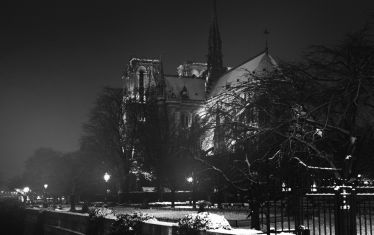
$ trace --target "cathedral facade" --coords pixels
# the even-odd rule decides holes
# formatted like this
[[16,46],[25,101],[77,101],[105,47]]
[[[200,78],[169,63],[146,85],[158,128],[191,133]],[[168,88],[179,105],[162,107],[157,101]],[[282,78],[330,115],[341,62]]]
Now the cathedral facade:
[[271,71],[277,66],[276,62],[268,52],[267,46],[261,53],[252,57],[240,64],[229,69],[223,66],[222,53],[222,44],[218,24],[215,4],[214,4],[212,21],[209,29],[208,54],[206,63],[190,62],[186,62],[177,67],[175,75],[170,75],[164,74],[162,61],[160,59],[134,58],[130,59],[123,77],[124,100],[131,99],[140,103],[146,103],[149,99],[156,100],[160,111],[158,113],[160,119],[165,119],[170,130],[172,125],[176,129],[190,127],[198,111],[205,106],[208,102],[213,100],[227,89],[250,80],[251,74],[256,76],[267,71]]

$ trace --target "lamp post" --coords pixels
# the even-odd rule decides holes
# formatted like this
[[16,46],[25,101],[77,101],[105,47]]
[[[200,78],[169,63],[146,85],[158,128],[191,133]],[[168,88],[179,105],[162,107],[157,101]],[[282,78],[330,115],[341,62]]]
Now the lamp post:
[[48,207],[47,194],[47,192],[48,184],[44,184],[43,186],[44,190],[44,199],[43,206],[44,208]]
[[27,194],[30,192],[30,188],[26,186],[27,187],[24,187],[22,191],[23,191],[23,193],[24,203],[27,204],[27,196],[28,198]]
[[190,176],[191,177],[187,177],[187,179],[186,179],[188,183],[192,183],[193,182],[193,178]]
[[105,198],[105,203],[107,203],[108,195],[109,191],[108,184],[109,179],[110,181],[111,175],[106,172],[105,171],[104,178],[103,176],[106,185],[105,189],[106,187]]
[[195,182],[194,175],[192,172],[192,175],[186,178],[186,181],[191,184],[191,189],[192,187],[191,194],[192,194],[191,197],[190,203],[191,205],[191,201],[192,199],[193,209],[197,208],[196,207],[195,192]]

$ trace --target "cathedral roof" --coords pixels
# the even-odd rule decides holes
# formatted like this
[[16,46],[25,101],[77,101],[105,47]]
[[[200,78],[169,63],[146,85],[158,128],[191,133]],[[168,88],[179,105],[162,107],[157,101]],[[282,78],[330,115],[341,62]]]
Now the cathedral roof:
[[200,101],[205,100],[205,80],[196,78],[186,78],[182,77],[168,76],[166,74],[165,78],[166,90],[166,95],[168,100],[176,99],[180,99],[182,98],[181,93],[183,89],[187,89],[188,98],[189,100]]
[[261,73],[274,70],[277,66],[277,64],[273,57],[266,51],[265,51],[250,59],[231,69],[218,78],[216,83],[211,90],[208,97],[213,97],[217,95],[228,86],[232,86],[244,82],[248,81],[251,76],[254,75],[261,76]]

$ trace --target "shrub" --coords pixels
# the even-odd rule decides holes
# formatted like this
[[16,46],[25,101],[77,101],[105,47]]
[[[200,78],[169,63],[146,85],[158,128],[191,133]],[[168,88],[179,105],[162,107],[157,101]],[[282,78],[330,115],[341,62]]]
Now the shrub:
[[100,208],[93,208],[89,210],[89,222],[87,230],[87,234],[89,235],[93,235],[102,234],[104,229],[104,222],[105,218],[110,219],[115,219],[116,217],[113,211],[107,208],[102,207]]
[[110,235],[124,235],[122,234],[131,235],[140,235],[141,233],[141,223],[145,221],[151,221],[149,220],[158,221],[154,217],[149,215],[135,212],[136,213],[130,214],[118,214],[117,216],[117,220],[112,224],[111,229]]
[[116,219],[115,213],[110,209],[103,207],[99,208],[93,208],[89,210],[89,216],[90,220],[94,220],[98,218]]
[[231,230],[231,227],[226,219],[222,216],[216,214],[212,214],[207,212],[202,212],[200,213],[187,215],[181,219],[178,223],[181,231],[189,231],[194,230],[192,231],[202,230],[223,229]]

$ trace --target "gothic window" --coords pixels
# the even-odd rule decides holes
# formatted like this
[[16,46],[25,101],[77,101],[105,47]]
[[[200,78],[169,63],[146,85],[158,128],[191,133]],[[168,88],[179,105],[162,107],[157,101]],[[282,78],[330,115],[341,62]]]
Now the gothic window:
[[174,118],[175,120],[175,126],[178,126],[180,122],[180,112],[175,112]]
[[139,97],[140,101],[144,101],[144,72],[145,71],[141,70],[139,72]]
[[180,117],[181,121],[180,119],[181,123],[181,126],[184,128],[191,127],[192,121],[192,114],[188,113],[181,113],[181,119]]

